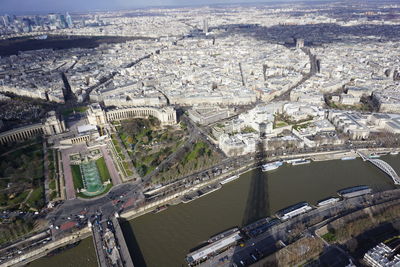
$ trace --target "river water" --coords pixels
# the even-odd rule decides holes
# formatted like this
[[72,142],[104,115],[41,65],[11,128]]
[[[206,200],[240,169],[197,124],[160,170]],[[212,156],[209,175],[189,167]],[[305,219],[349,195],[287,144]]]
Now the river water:
[[[369,163],[358,159],[348,161],[334,160],[336,161],[314,162],[307,165],[291,166],[286,164],[277,170],[270,173],[263,173],[258,169],[245,173],[237,180],[224,185],[222,189],[189,203],[170,207],[166,210],[156,214],[148,214],[122,224],[127,243],[136,266],[154,266],[158,267],[171,266],[185,266],[184,256],[193,248],[199,245],[213,235],[233,226],[241,226],[252,222],[257,219],[273,214],[278,210],[301,201],[306,201],[315,205],[317,201],[330,196],[335,196],[337,190],[356,185],[368,185],[377,191],[395,188],[391,179]],[[87,243],[88,238],[75,248],[57,255],[38,260],[31,266],[55,266],[54,262],[58,262],[60,266],[91,266],[94,253],[92,245],[90,249]],[[386,156],[382,158],[388,163],[400,174],[400,156]]]
[[29,267],[65,267],[97,267],[97,262],[96,253],[94,249],[94,245],[91,237],[81,240],[78,246],[65,250],[53,256],[47,256],[39,259],[29,264]]

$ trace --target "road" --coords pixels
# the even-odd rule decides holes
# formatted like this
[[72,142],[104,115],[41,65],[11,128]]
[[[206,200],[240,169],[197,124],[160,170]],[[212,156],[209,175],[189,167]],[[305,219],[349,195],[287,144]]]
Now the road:
[[307,74],[303,74],[303,78],[297,83],[288,89],[287,91],[280,95],[274,98],[273,101],[282,101],[290,99],[290,94],[292,90],[298,87],[304,83],[317,73],[316,58],[316,56],[311,53],[309,49],[305,48],[301,49],[305,54],[309,56],[310,64],[310,70]]

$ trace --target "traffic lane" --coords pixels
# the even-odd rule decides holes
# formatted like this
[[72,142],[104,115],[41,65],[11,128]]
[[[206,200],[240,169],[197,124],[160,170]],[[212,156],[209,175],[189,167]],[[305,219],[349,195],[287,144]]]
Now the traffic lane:
[[[66,201],[57,209],[62,210],[76,210],[77,208],[84,207],[99,206],[109,201],[111,196],[111,198],[115,198],[121,196],[125,196],[128,194],[137,194],[136,190],[140,191],[138,186],[129,184],[123,184],[116,187],[112,188],[108,194],[99,198],[88,200],[77,199]],[[52,212],[47,215],[50,217],[55,214]]]
[[239,266],[245,266],[256,262],[262,258],[272,254],[277,251],[276,244],[277,240],[272,236],[267,237],[261,240],[254,241],[251,243],[243,247],[237,247],[233,253],[232,260]]
[[[66,222],[70,220],[68,217],[72,217],[78,214],[86,213],[89,217],[96,213],[100,208],[105,216],[112,216],[113,214],[121,209],[120,205],[123,205],[125,202],[131,199],[135,199],[135,202],[139,202],[143,200],[144,196],[136,191],[127,191],[127,189],[132,189],[137,187],[133,185],[122,185],[114,189],[111,194],[95,200],[89,200],[87,201],[78,199],[70,201],[64,203],[62,208],[48,215],[47,218],[52,224],[59,225]],[[119,205],[115,205],[114,200],[119,199]]]

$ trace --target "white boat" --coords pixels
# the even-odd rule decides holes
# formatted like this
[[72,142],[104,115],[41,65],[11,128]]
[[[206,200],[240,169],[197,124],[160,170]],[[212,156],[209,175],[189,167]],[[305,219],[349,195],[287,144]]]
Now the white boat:
[[326,199],[318,202],[318,204],[317,204],[319,207],[324,206],[338,202],[340,199],[341,198],[337,198],[331,197],[333,198]]
[[293,161],[292,164],[293,166],[298,165],[308,164],[312,162],[309,160],[304,159],[300,159],[296,161]]
[[390,152],[390,155],[397,155],[400,153],[397,151],[394,151]]
[[290,159],[285,161],[286,163],[291,164],[294,162],[301,160],[303,160],[298,158],[296,159]]
[[239,177],[240,176],[236,175],[234,176],[233,176],[223,180],[224,181],[219,182],[222,184],[225,184],[235,180],[239,178]]
[[283,162],[279,161],[274,161],[276,162],[273,162],[262,165],[262,171],[265,172],[274,170],[278,168],[283,165]]
[[344,157],[340,159],[342,160],[353,160],[357,158],[353,156],[347,156],[349,157]]
[[380,155],[376,154],[371,154],[370,153],[369,158],[372,159],[380,158]]
[[304,213],[310,210],[312,210],[312,207],[306,202],[303,202],[299,203],[284,209],[277,212],[276,215],[277,218],[283,221],[287,220],[296,216]]
[[199,197],[197,196],[191,197],[187,197],[183,196],[181,200],[183,201],[181,202],[186,204],[197,199]]
[[225,237],[229,236],[235,233],[238,233],[239,231],[240,230],[236,227],[229,229],[223,232],[213,236],[209,238],[208,243],[213,243],[218,241]]

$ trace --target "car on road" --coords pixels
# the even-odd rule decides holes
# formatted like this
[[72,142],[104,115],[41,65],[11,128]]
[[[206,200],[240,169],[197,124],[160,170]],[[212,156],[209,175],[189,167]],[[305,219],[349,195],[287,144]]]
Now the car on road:
[[255,261],[259,260],[258,259],[253,253],[250,253],[251,258]]

